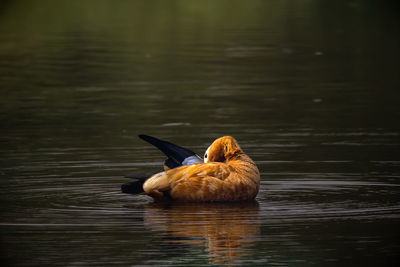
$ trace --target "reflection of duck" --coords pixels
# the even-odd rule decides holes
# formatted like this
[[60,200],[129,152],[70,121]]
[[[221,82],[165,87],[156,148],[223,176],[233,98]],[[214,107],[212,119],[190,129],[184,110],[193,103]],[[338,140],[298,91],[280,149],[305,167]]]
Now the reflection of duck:
[[168,142],[157,139],[149,136],[141,135],[140,137],[156,146],[166,154],[168,158],[165,162],[165,171],[157,173],[149,177],[139,177],[134,175],[130,178],[135,178],[139,180],[132,183],[122,185],[122,192],[134,194],[143,193],[159,200],[171,199],[175,200],[200,202],[211,201],[242,201],[254,199],[258,192],[260,181],[260,177],[258,169],[254,162],[242,150],[235,139],[230,136],[226,136],[216,139],[207,150],[204,156],[204,164],[198,155],[191,151]]
[[254,238],[260,235],[259,211],[258,203],[254,201],[249,202],[235,203],[179,203],[175,202],[165,203],[156,203],[146,206],[144,218],[145,225],[151,229],[157,231],[162,231],[168,233],[167,239],[168,243],[178,245],[194,245],[205,246],[210,262],[214,264],[232,264],[241,257],[246,256],[246,252],[253,244]]

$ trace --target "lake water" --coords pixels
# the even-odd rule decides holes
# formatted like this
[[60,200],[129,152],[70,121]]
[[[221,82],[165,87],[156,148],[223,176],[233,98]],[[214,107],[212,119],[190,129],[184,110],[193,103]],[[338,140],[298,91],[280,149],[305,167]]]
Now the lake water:
[[[1,204],[0,233],[2,266],[196,266],[203,265],[296,266],[393,266],[399,263],[400,239],[400,110],[399,47],[399,5],[394,1],[304,1],[0,1],[0,166]],[[254,203],[221,204],[156,204],[148,197],[121,194],[120,185],[128,180],[122,177],[128,173],[146,173],[160,170],[165,157],[153,147],[137,138],[137,134],[149,134],[178,144],[202,154],[214,138],[231,134],[255,161],[261,172],[261,189]]]

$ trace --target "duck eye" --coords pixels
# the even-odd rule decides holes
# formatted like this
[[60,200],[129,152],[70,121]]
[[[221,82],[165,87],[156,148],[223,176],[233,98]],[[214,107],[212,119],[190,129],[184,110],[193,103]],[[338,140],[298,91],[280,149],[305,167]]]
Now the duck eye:
[[207,158],[208,156],[206,153],[204,157]]

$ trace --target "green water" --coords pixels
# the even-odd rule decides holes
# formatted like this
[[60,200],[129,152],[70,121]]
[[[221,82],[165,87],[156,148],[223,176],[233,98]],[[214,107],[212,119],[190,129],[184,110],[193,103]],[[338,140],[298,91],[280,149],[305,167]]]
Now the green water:
[[[85,1],[0,1],[0,187],[0,234],[2,266],[196,266],[201,265],[304,266],[395,266],[399,262],[400,234],[398,227],[400,220],[400,123],[398,62],[400,42],[399,5],[394,1],[328,1],[306,0],[280,1]],[[160,170],[164,157],[159,151],[137,138],[137,134],[148,134],[182,145],[202,155],[211,142],[222,135],[232,135],[257,164],[261,173],[261,189],[254,204],[155,204],[147,197],[121,194],[120,187],[127,173],[146,173]]]

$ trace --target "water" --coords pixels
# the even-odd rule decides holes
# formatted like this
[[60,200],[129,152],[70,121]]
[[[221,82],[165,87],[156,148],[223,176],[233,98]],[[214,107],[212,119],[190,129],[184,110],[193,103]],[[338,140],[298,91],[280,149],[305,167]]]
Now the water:
[[[398,264],[400,207],[400,144],[398,74],[399,46],[397,4],[393,1],[370,3],[366,1],[297,1],[72,1],[1,1],[0,8],[0,115],[1,254],[2,266],[108,266],[151,265],[196,266],[200,265],[305,266],[390,266]],[[160,152],[136,137],[141,132],[177,143],[201,154],[215,138],[227,134],[235,136],[244,150],[256,161],[261,173],[261,188],[255,203],[219,204],[155,204],[147,197],[120,194],[120,184],[127,182],[123,174],[158,171],[164,158]]]

